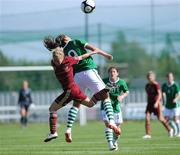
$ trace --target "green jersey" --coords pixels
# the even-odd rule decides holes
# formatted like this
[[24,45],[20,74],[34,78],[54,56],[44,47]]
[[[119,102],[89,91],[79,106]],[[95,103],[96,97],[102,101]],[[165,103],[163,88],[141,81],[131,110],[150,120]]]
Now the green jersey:
[[166,94],[166,100],[165,107],[169,109],[172,109],[180,106],[180,103],[179,102],[175,103],[173,103],[173,99],[177,96],[176,95],[180,93],[180,89],[178,84],[174,82],[172,85],[170,85],[166,83],[165,82],[162,86],[162,92]]
[[[120,101],[116,98],[119,96],[123,93],[127,92],[128,90],[128,88],[126,82],[124,80],[117,78],[119,79],[115,82],[111,82],[109,78],[105,78],[107,79],[103,79],[104,83],[109,87],[111,88],[110,93],[109,93],[113,109],[114,114],[115,113],[119,113],[121,110],[120,105]],[[105,109],[103,107],[103,103],[101,103],[101,110]]]
[[[71,40],[64,46],[64,50],[65,56],[71,56],[73,57],[82,55],[87,53],[87,52],[84,47],[87,43],[87,42],[79,40]],[[92,57],[91,56],[89,57],[84,59],[80,61],[79,62],[78,64],[74,65],[74,73],[76,73],[87,70],[92,69],[93,69],[97,68],[95,63]]]

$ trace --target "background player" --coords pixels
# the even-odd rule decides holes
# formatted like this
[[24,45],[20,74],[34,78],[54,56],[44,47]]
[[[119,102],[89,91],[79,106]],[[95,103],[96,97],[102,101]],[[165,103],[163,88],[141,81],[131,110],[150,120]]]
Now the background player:
[[147,102],[148,102],[145,113],[146,113],[146,119],[145,123],[146,135],[142,137],[145,139],[150,138],[151,138],[150,131],[150,119],[151,113],[155,113],[153,114],[156,115],[158,119],[164,126],[169,133],[169,136],[172,137],[173,135],[173,129],[169,126],[167,121],[164,118],[163,113],[162,115],[161,104],[161,92],[159,83],[156,80],[156,76],[154,72],[153,71],[149,71],[147,75],[148,82],[145,87],[145,88],[147,95]]
[[64,91],[61,95],[57,97],[53,103],[51,105],[49,109],[50,116],[49,119],[50,133],[48,136],[44,141],[47,142],[53,139],[57,138],[56,126],[57,122],[57,110],[61,108],[67,104],[72,100],[79,103],[83,104],[89,107],[92,107],[97,101],[101,100],[106,97],[106,93],[103,92],[105,91],[101,91],[95,94],[91,99],[91,100],[86,96],[84,94],[80,89],[78,85],[75,82],[73,78],[73,67],[71,67],[79,62],[79,61],[96,53],[95,51],[90,53],[87,53],[83,55],[76,57],[65,57],[62,48],[57,47],[53,52],[53,58],[51,62],[54,69],[54,70],[56,77],[61,84]]
[[172,74],[171,72],[167,74],[167,82],[162,85],[163,100],[165,105],[164,115],[166,120],[169,121],[170,121],[171,118],[173,118],[174,122],[172,120],[170,124],[173,126],[175,133],[176,136],[177,134],[177,137],[180,137],[180,122],[179,117],[180,113],[179,108],[180,110],[180,105],[179,101],[180,95],[180,89],[178,83],[177,84],[174,80],[173,72]]
[[[108,70],[109,77],[103,80],[106,85],[111,88],[110,93],[110,97],[113,109],[115,122],[118,127],[120,128],[120,124],[124,123],[123,122],[122,113],[120,104],[121,104],[124,98],[128,96],[129,92],[126,82],[118,77],[119,74],[117,68],[112,66]],[[110,150],[117,150],[118,148],[118,135],[114,133],[113,133],[112,129],[108,128],[108,119],[106,113],[104,112],[104,108],[102,103],[101,106],[101,111],[103,118],[104,122],[106,126],[105,130],[105,134],[108,144]]]
[[[78,64],[74,65],[75,80],[76,82],[80,87],[83,92],[85,92],[87,88],[91,90],[93,94],[105,89],[105,85],[101,78],[100,77],[96,69],[97,67],[92,57],[89,57],[79,62]],[[87,49],[91,51],[89,52],[97,51],[97,53],[102,55],[111,60],[114,58],[109,54],[81,40],[73,40],[69,37],[63,34],[56,37],[56,44],[57,42],[60,47],[62,47],[64,52],[66,56],[72,56],[72,57],[81,55],[87,53]],[[67,129],[65,134],[67,143],[72,141],[71,133],[71,129],[74,122],[77,116],[77,115],[79,108],[79,103],[78,105],[77,103],[72,106],[69,111],[67,125]],[[109,127],[116,131],[117,128],[114,122],[113,111],[111,103],[109,97],[107,97],[104,101],[103,105],[104,103],[105,110],[109,120]],[[47,46],[45,47],[49,48],[49,44],[47,41]]]
[[20,107],[20,116],[21,114],[20,122],[22,126],[22,127],[26,127],[27,126],[28,118],[27,119],[28,115],[28,110],[31,103],[32,103],[31,90],[29,87],[29,85],[28,81],[24,80],[26,81],[23,81],[22,87],[19,92],[19,96],[18,103]]

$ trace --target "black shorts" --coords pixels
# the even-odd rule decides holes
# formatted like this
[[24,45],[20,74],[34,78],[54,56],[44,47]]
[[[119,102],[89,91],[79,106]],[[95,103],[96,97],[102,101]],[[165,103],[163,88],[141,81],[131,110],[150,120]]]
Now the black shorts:
[[23,108],[27,111],[28,111],[30,104],[29,104],[22,102],[20,103],[19,104],[21,109],[23,109]]
[[145,114],[146,112],[147,114],[149,111],[150,115],[152,113],[157,116],[160,116],[161,114],[161,105],[157,105],[159,106],[156,108],[154,108],[154,104],[148,104],[146,108]]

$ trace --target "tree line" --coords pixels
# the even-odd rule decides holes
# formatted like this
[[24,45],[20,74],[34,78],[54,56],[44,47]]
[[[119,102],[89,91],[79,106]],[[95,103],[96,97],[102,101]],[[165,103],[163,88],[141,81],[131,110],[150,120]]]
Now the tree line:
[[[116,39],[112,42],[111,47],[112,54],[114,58],[114,62],[119,64],[124,63],[128,63],[128,77],[129,81],[135,78],[141,78],[146,76],[147,71],[154,70],[157,74],[159,78],[164,78],[166,73],[170,71],[174,73],[177,80],[180,79],[180,56],[176,56],[172,55],[172,52],[169,47],[168,49],[166,44],[159,54],[155,56],[148,54],[145,48],[141,47],[139,43],[135,41],[129,41],[123,33],[119,32],[117,35]],[[58,89],[61,87],[54,75],[53,71],[40,71],[42,72],[34,71],[26,72],[0,72],[0,80],[1,82],[0,87],[0,91],[7,91],[11,90],[16,91],[20,89],[23,80],[29,80],[30,86],[33,90],[45,90]],[[34,66],[49,65],[49,62],[32,62],[24,60],[20,60],[16,61],[17,60],[10,59],[4,55],[2,51],[0,51],[0,66]]]

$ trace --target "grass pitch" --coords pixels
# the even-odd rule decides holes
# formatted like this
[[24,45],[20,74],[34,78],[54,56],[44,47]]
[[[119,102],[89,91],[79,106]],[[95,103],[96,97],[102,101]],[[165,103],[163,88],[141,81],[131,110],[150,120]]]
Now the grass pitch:
[[119,151],[110,152],[107,146],[104,134],[104,126],[102,122],[90,122],[85,126],[81,127],[76,123],[73,128],[73,143],[69,144],[65,142],[64,137],[65,126],[61,124],[58,130],[59,137],[56,139],[48,143],[44,143],[43,141],[46,136],[48,132],[48,124],[30,124],[27,128],[23,129],[17,124],[0,124],[0,155],[92,155],[109,155],[113,154],[124,155],[180,155],[180,138],[169,138],[164,128],[159,122],[155,121],[151,122],[152,135],[152,139],[148,140],[143,140],[142,137],[144,134],[144,121],[128,121],[123,123],[122,129],[123,133],[119,140]]

